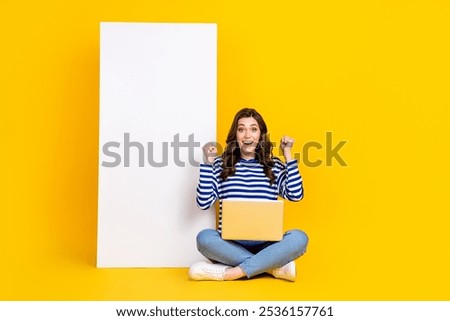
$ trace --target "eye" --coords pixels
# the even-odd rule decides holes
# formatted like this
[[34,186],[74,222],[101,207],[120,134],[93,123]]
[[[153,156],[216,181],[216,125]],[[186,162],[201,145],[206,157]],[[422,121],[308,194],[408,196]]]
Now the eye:
[[257,132],[257,128],[253,127],[252,130],[252,132]]
[[238,132],[243,132],[243,128],[238,128]]

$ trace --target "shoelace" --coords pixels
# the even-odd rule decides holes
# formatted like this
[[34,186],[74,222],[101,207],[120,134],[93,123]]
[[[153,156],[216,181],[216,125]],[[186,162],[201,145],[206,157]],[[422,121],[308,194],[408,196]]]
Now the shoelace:
[[208,266],[204,266],[203,268],[205,272],[219,274],[223,274],[224,272],[224,270],[217,270],[220,268],[216,268]]

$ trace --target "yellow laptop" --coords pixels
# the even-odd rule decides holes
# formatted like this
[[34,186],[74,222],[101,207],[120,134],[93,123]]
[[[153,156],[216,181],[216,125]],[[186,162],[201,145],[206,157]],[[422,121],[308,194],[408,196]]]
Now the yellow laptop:
[[283,235],[283,222],[284,202],[281,200],[263,200],[241,199],[224,199],[222,202],[222,238],[228,240],[250,240],[273,241],[278,241],[282,239]]

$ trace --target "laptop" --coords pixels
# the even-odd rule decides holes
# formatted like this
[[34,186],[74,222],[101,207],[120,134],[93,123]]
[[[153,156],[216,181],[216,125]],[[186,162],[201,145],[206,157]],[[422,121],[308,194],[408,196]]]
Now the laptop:
[[228,240],[244,240],[267,241],[278,241],[282,239],[283,235],[283,225],[284,201],[280,200],[263,200],[241,199],[224,199],[222,202],[222,238]]

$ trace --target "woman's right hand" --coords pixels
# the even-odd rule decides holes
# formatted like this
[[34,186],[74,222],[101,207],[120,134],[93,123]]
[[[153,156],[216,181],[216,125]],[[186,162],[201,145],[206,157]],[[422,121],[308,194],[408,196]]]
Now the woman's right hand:
[[215,158],[217,155],[217,148],[215,144],[217,144],[214,142],[208,142],[210,143],[206,143],[203,147],[204,159],[205,164],[209,164],[209,165],[213,163]]

